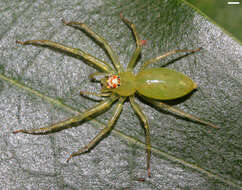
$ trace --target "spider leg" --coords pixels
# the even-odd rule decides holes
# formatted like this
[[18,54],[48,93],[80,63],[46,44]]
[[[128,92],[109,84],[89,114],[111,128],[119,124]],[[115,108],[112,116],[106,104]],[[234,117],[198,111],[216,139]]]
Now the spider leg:
[[121,97],[119,100],[119,101],[114,110],[112,117],[105,128],[100,131],[87,145],[75,152],[73,152],[67,160],[68,163],[69,161],[72,157],[77,156],[83,153],[90,151],[104,136],[110,132],[113,126],[113,125],[119,116],[122,110],[123,104],[126,98],[127,97]]
[[137,61],[137,59],[140,54],[142,47],[143,44],[136,30],[136,28],[134,24],[127,19],[123,17],[122,13],[120,13],[120,17],[123,21],[125,23],[130,27],[135,37],[136,41],[136,48],[128,65],[127,68],[128,71],[132,71],[132,70],[134,67]]
[[111,95],[111,93],[103,93],[105,92],[101,93],[97,93],[85,91],[80,91],[80,95],[83,96],[88,95],[92,95],[102,97],[106,97]]
[[189,119],[202,124],[212,127],[216,129],[217,129],[221,128],[209,122],[204,121],[197,117],[182,111],[183,110],[180,110],[169,105],[162,102],[149,99],[142,96],[143,99],[152,104],[156,107],[157,107],[161,108],[166,109],[171,112],[175,113],[181,116]]
[[173,50],[171,51],[156,57],[148,60],[145,62],[141,68],[141,70],[146,68],[148,65],[157,61],[171,55],[175,54],[179,52],[184,52],[191,53],[196,52],[201,50],[203,48],[196,48],[198,49],[186,50],[185,49],[179,50]]
[[118,57],[114,52],[110,46],[107,42],[106,40],[105,40],[91,29],[85,24],[84,23],[74,22],[66,22],[63,18],[62,21],[65,25],[80,29],[84,31],[89,35],[103,46],[107,52],[111,59],[113,63],[113,64],[118,72],[122,72],[123,70],[123,69],[119,61]]
[[89,117],[97,114],[107,109],[112,105],[114,101],[118,99],[118,97],[114,96],[108,99],[101,102],[95,106],[87,110],[81,114],[68,119],[49,126],[37,129],[22,129],[14,131],[13,132],[14,134],[19,133],[24,133],[36,135],[43,135],[51,133],[53,133],[69,128],[78,126],[77,124],[85,119]]
[[94,73],[93,73],[89,75],[89,79],[92,81],[96,81],[100,82],[102,78],[103,78],[108,75],[110,74],[100,72],[96,72]]
[[114,72],[113,70],[108,64],[101,60],[91,55],[86,53],[79,49],[75,48],[73,48],[63,45],[62,44],[47,40],[28,40],[28,41],[21,42],[23,41],[16,41],[16,43],[18,43],[22,45],[37,45],[51,47],[60,50],[64,52],[70,53],[83,58],[89,62],[93,66],[97,69],[103,72],[109,73],[113,73]]
[[151,152],[150,135],[148,121],[145,115],[144,114],[141,110],[137,103],[135,101],[134,96],[130,96],[130,102],[132,107],[136,113],[139,117],[142,122],[143,122],[145,131],[146,143],[147,159],[147,170],[149,178],[151,176],[150,173],[150,166]]

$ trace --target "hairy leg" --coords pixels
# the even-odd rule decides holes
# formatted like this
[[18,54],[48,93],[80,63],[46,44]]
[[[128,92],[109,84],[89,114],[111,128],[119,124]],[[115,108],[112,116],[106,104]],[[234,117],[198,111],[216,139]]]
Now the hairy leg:
[[100,82],[102,78],[103,78],[109,75],[109,74],[101,72],[96,72],[91,74],[90,73],[89,78],[92,82],[93,81],[98,82],[96,81]]
[[173,50],[171,51],[156,57],[148,60],[145,62],[141,68],[141,70],[146,68],[148,65],[153,63],[168,56],[175,54],[179,52],[193,53],[194,52],[200,51],[202,48],[196,48],[198,49],[187,50],[183,49],[185,50]]
[[128,65],[127,68],[128,71],[132,71],[135,66],[135,65],[137,61],[138,57],[140,54],[142,47],[143,44],[136,30],[136,28],[134,24],[127,19],[123,17],[122,13],[120,13],[120,16],[123,21],[124,22],[130,27],[135,37],[136,41],[136,48]]
[[111,59],[113,63],[113,64],[118,72],[122,72],[123,70],[118,58],[118,57],[107,42],[106,40],[105,40],[91,29],[85,24],[84,23],[76,22],[67,22],[63,19],[62,18],[62,22],[66,25],[73,27],[78,28],[84,31],[88,34],[94,39],[98,42],[104,47]]
[[196,122],[212,127],[216,129],[217,129],[221,128],[209,122],[207,122],[198,118],[198,117],[192,115],[182,111],[183,110],[180,110],[169,105],[159,101],[152,100],[148,98],[146,98],[142,96],[142,98],[146,100],[148,102],[152,104],[156,107],[167,109],[168,111],[172,112],[189,119]]
[[121,97],[118,102],[118,103],[115,108],[113,113],[112,117],[105,128],[100,131],[97,136],[93,138],[87,145],[75,152],[73,152],[67,160],[67,163],[72,157],[77,156],[83,153],[87,152],[95,146],[104,136],[110,132],[115,122],[118,118],[122,110],[123,104],[126,98],[127,97]]
[[102,93],[97,93],[85,91],[80,91],[80,95],[82,96],[91,95],[101,97],[107,97],[111,95],[111,93],[107,93],[109,92],[105,93],[104,92]]
[[22,129],[14,131],[13,132],[14,134],[19,133],[24,133],[36,135],[43,135],[53,133],[69,128],[74,127],[73,125],[77,124],[81,121],[91,116],[101,112],[107,109],[112,105],[114,101],[118,99],[119,98],[114,96],[112,97],[111,97],[107,100],[105,100],[93,107],[87,110],[81,114],[68,119],[57,123],[49,126],[37,129]]
[[147,159],[147,172],[149,177],[151,177],[150,172],[150,164],[151,152],[150,135],[148,121],[146,117],[142,111],[141,110],[139,106],[135,101],[134,96],[130,96],[130,102],[132,107],[142,122],[143,122],[145,131],[146,143]]
[[110,73],[114,73],[113,69],[106,63],[93,56],[86,53],[79,49],[75,48],[73,48],[63,45],[62,44],[47,40],[28,40],[28,41],[21,42],[23,41],[16,41],[16,43],[18,43],[22,45],[37,45],[51,47],[60,50],[64,52],[70,53],[74,55],[82,57],[94,66],[94,67],[103,72]]

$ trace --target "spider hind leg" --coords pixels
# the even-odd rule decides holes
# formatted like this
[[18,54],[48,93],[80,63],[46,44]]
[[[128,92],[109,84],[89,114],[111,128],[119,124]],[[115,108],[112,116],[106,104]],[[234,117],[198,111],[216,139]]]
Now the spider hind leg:
[[149,128],[148,121],[146,117],[142,111],[139,106],[135,101],[134,96],[130,96],[130,101],[131,105],[135,112],[138,116],[139,118],[143,123],[145,131],[145,140],[146,144],[147,160],[147,172],[149,177],[151,177],[150,167],[151,151],[150,134]]

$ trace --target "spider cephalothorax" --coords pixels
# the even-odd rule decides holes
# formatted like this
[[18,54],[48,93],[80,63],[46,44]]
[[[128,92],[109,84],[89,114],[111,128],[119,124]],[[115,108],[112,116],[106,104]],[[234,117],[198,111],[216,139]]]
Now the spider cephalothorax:
[[116,54],[105,40],[83,23],[61,21],[65,24],[83,30],[102,45],[106,50],[110,57],[115,68],[113,68],[105,62],[76,48],[68,47],[58,43],[47,40],[31,40],[23,42],[19,41],[16,42],[25,45],[31,44],[36,45],[41,45],[55,48],[82,57],[100,71],[89,76],[95,80],[95,76],[105,76],[100,80],[98,80],[102,85],[101,93],[81,92],[81,94],[89,94],[109,97],[105,100],[104,100],[95,106],[87,110],[81,114],[49,126],[38,129],[29,129],[31,130],[21,129],[13,132],[18,134],[19,132],[38,135],[52,133],[76,126],[82,121],[105,111],[112,106],[114,102],[118,101],[111,118],[106,127],[99,132],[97,136],[92,139],[86,146],[71,154],[67,161],[68,161],[73,157],[88,151],[94,147],[112,128],[113,125],[118,118],[122,110],[123,105],[126,99],[128,99],[132,107],[144,125],[145,132],[146,136],[145,140],[147,153],[147,166],[148,176],[150,176],[150,165],[151,149],[150,140],[149,125],[146,117],[139,105],[135,101],[135,96],[137,92],[144,100],[158,107],[164,108],[170,111],[200,123],[216,128],[219,128],[212,124],[161,102],[160,100],[169,100],[181,97],[189,93],[196,88],[196,84],[188,77],[181,73],[170,69],[160,68],[151,68],[147,69],[146,66],[167,56],[180,52],[195,52],[200,50],[201,48],[190,50],[174,50],[147,61],[143,65],[137,75],[134,75],[133,70],[140,54],[142,47],[146,42],[146,41],[140,39],[135,27],[135,25],[126,19],[120,14],[121,18],[132,30],[135,38],[137,47],[125,71],[121,65]]

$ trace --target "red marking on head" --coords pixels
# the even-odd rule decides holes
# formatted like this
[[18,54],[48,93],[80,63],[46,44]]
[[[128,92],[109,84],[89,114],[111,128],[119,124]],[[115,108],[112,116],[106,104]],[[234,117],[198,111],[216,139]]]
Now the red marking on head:
[[141,47],[142,46],[147,44],[147,40],[141,40],[140,43]]
[[107,88],[110,89],[116,88],[120,86],[121,82],[120,81],[120,77],[116,75],[113,75],[109,76],[106,82],[107,82]]

